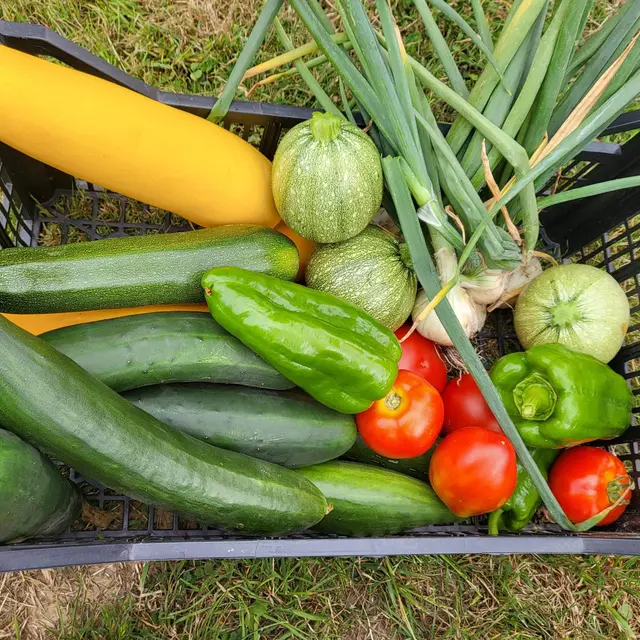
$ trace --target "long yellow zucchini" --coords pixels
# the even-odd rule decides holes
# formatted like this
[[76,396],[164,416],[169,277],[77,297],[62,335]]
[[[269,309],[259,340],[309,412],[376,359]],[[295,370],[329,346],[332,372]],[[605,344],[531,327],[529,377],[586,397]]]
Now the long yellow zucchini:
[[228,131],[201,118],[162,104],[110,82],[17,51],[0,45],[0,140],[24,153],[76,177],[160,208],[168,210],[202,226],[249,223],[273,227],[280,221],[271,192],[271,163],[246,141]]
[[209,313],[209,307],[204,303],[194,303],[190,304],[166,305],[154,305],[128,308],[106,309],[76,312],[32,314],[0,314],[18,326],[34,335],[38,335],[55,329],[125,316],[172,311],[188,311]]

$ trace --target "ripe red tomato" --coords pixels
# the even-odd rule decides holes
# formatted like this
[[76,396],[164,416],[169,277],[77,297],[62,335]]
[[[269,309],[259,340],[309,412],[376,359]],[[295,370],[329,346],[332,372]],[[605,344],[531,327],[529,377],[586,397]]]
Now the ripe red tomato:
[[480,427],[498,433],[502,433],[500,426],[487,404],[473,377],[469,374],[464,374],[449,381],[442,395],[445,409],[445,418],[443,428],[443,434],[449,434],[456,430],[473,426]]
[[422,455],[432,446],[441,430],[444,412],[442,400],[435,388],[427,381],[410,371],[400,370],[394,385],[385,397],[375,402],[370,408],[356,416],[356,423],[360,434],[367,445],[378,454],[393,459],[413,458]]
[[[631,496],[631,481],[621,460],[606,450],[592,447],[580,446],[566,450],[560,455],[551,469],[549,476],[549,486],[571,522],[576,523],[584,522],[614,504],[622,494],[627,503]],[[605,526],[617,520],[628,506],[624,503],[613,509],[597,526]]]
[[517,477],[516,455],[513,447],[505,436],[479,427],[468,427],[454,431],[443,439],[436,449],[431,459],[429,473],[431,486],[439,497],[455,515],[464,518],[493,511],[503,506],[515,489]]
[[[402,355],[398,365],[400,369],[408,370],[420,376],[433,385],[441,395],[447,383],[447,371],[439,349],[434,343],[421,335],[416,331],[402,343]],[[404,325],[395,332],[397,339],[402,339],[409,330],[410,325]]]

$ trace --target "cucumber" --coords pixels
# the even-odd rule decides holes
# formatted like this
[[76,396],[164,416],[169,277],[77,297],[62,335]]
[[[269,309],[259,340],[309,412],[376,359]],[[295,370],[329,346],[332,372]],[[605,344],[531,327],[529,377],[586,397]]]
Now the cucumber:
[[332,511],[313,528],[326,533],[354,536],[375,536],[399,533],[406,530],[427,525],[453,523],[459,519],[442,503],[428,484],[396,472],[385,469],[352,462],[340,461],[331,461],[318,465],[303,468],[296,470],[315,484],[333,507]]
[[268,535],[277,535],[303,530],[320,521],[328,507],[326,501],[314,485],[296,472],[234,452],[213,447],[169,427],[130,403],[45,342],[0,317],[0,343],[3,347],[0,362],[0,422],[17,435],[79,471],[84,475],[132,498],[185,516],[198,522],[229,530]]
[[58,470],[48,458],[10,432],[0,429],[0,503],[1,507],[0,528],[0,543],[8,542],[40,535],[46,535],[58,533],[69,527],[80,514],[81,498],[77,489]]
[[415,458],[405,459],[389,459],[374,452],[363,440],[359,434],[353,445],[341,458],[361,463],[385,468],[422,480],[427,481],[430,461],[436,446],[436,444],[424,454]]
[[203,273],[214,266],[234,266],[265,273],[283,279],[292,280],[298,272],[298,254],[294,243],[284,235],[271,229],[250,225],[229,225],[200,231],[107,239],[43,248],[9,248],[0,252],[0,313],[52,313],[164,304],[199,302],[204,300],[200,282]]
[[123,396],[137,406],[174,428],[213,445],[242,453],[290,468],[312,465],[339,457],[349,449],[355,440],[356,430],[354,418],[329,409],[301,391],[268,391],[228,385],[180,384],[149,387],[128,392]]
[[200,381],[229,383],[273,389],[291,389],[294,385],[247,347],[215,322],[209,313],[177,311],[135,315],[70,326],[48,332],[39,336],[108,386],[117,391],[170,382],[185,382]]

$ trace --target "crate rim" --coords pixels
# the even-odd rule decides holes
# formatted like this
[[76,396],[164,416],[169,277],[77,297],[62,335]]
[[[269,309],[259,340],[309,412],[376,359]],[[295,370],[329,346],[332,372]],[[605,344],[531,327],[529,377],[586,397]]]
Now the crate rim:
[[[100,542],[76,540],[72,543],[43,541],[0,546],[0,572],[8,571],[129,561],[147,561],[221,558],[242,559],[288,557],[382,557],[392,555],[419,555],[484,553],[494,555],[534,553],[640,555],[640,536],[628,537],[612,533],[531,535],[527,534],[491,536],[402,535],[382,538],[349,538],[337,537],[262,539],[257,538],[201,540],[120,539],[116,541]],[[36,55],[50,55],[79,69],[129,88],[150,98],[201,117],[206,116],[215,102],[213,97],[173,93],[156,89],[132,77],[44,26],[0,20],[0,44]],[[288,127],[308,118],[316,109],[287,105],[241,101],[233,101],[227,121],[258,125],[273,123],[279,127]],[[640,110],[622,114],[605,132],[616,133],[640,128]],[[621,155],[621,146],[613,143],[593,142],[587,152],[604,156]]]

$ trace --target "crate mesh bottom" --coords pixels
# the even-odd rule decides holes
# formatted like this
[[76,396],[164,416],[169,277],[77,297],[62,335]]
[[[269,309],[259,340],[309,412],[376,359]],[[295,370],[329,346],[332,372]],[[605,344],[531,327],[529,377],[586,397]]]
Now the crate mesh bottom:
[[[192,227],[176,216],[101,190],[93,185],[77,182],[74,191],[59,190],[50,202],[37,208],[37,214],[25,225],[10,226],[15,232],[28,228],[31,234],[24,244],[51,245],[120,236],[188,230]],[[69,470],[70,479],[81,486],[86,502],[90,507],[72,529],[56,537],[21,543],[15,546],[44,545],[74,545],[84,542],[108,541],[112,542],[190,540],[223,540],[246,539],[246,534],[228,534],[133,500],[85,478],[73,470]],[[627,343],[633,346],[640,330],[639,281],[631,266],[640,240],[640,215],[629,219],[569,259],[608,269],[622,284],[629,297],[632,308],[632,322]],[[487,325],[477,340],[478,349],[487,367],[500,355],[520,349],[514,330],[511,312],[499,311],[490,315]],[[477,518],[469,523],[426,527],[407,532],[403,536],[465,536],[486,534],[486,518]],[[636,491],[633,501],[624,517],[614,526],[588,535],[635,536],[640,527],[640,502]],[[640,476],[640,443],[622,441],[610,446],[623,461],[636,482]],[[536,521],[525,529],[525,533],[548,535],[569,535],[539,513]],[[640,354],[624,363],[624,374],[630,381],[636,394],[640,393]],[[305,532],[288,538],[301,539],[323,538],[327,535]],[[3,178],[0,182],[6,200],[10,185]],[[4,207],[0,213],[6,215]]]

